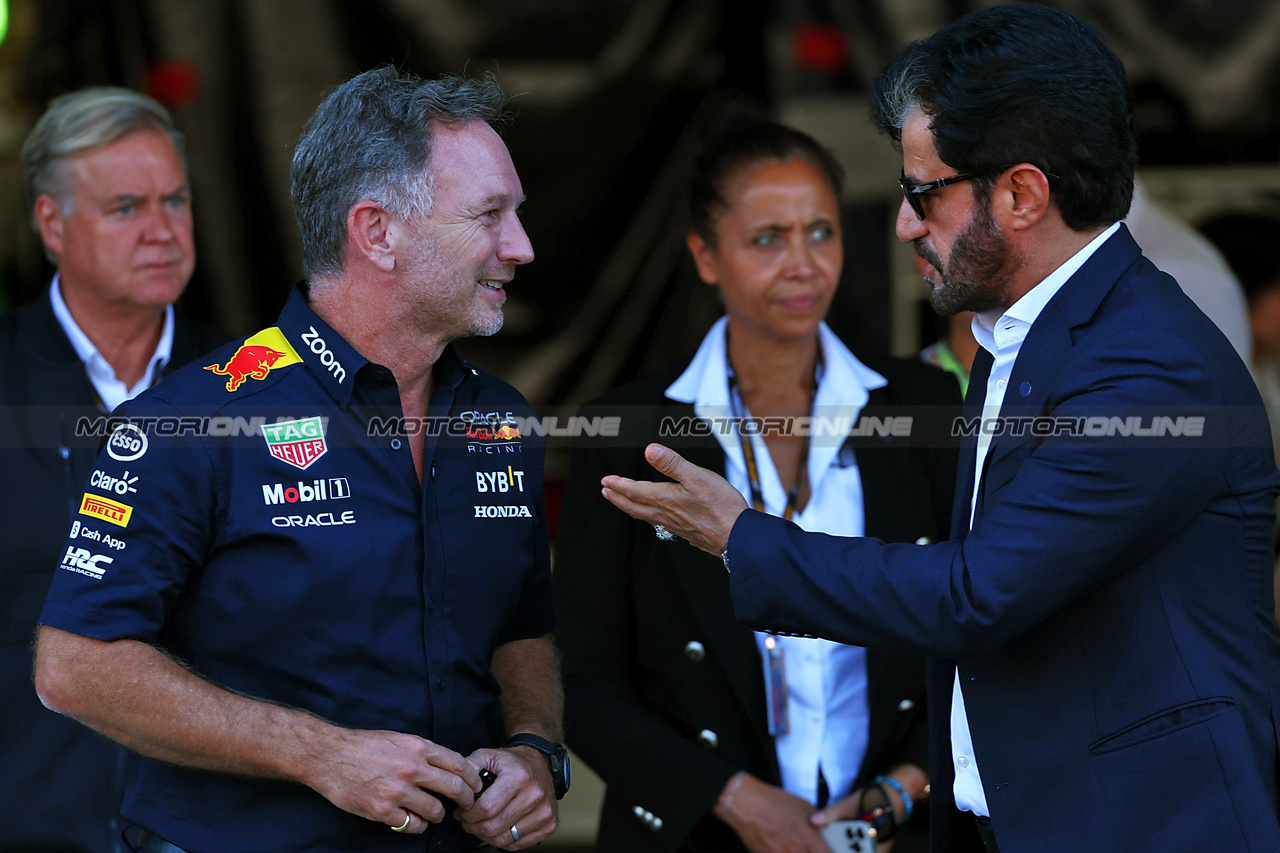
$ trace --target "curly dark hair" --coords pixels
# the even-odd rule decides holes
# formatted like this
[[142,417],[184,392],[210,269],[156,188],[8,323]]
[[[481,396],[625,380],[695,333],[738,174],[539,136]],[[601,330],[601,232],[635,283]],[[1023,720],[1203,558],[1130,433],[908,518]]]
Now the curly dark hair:
[[[1070,12],[1031,3],[1009,3],[970,13],[926,39],[907,45],[873,83],[872,121],[901,145],[901,128],[915,108],[928,116],[938,158],[958,171],[973,174],[993,173],[1015,163],[1030,162],[1051,176],[1052,194],[1065,224],[1078,231],[1094,230],[1125,218],[1131,205],[1137,149],[1133,134],[1133,105],[1122,64],[1093,26]],[[988,200],[994,177],[974,179],[975,195]]]

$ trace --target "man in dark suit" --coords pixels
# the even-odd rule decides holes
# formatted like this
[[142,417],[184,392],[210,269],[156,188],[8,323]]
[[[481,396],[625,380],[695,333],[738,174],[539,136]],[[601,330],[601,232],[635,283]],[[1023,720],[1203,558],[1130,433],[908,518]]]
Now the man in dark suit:
[[620,508],[725,558],[738,616],[754,626],[930,655],[933,836],[936,850],[1073,851],[1278,850],[1276,716],[1280,702],[1280,658],[1271,611],[1270,530],[1277,479],[1265,413],[1247,370],[1221,333],[1140,251],[1120,222],[1130,205],[1135,150],[1124,70],[1094,28],[1069,13],[1034,4],[1010,4],[976,12],[904,51],[877,82],[875,118],[902,145],[904,199],[897,234],[940,271],[931,299],[940,312],[975,311],[979,350],[959,431],[971,437],[959,470],[952,541],[924,547],[812,535],[746,508],[734,489],[665,448],[650,447],[645,455],[674,485],[605,478],[605,495]]
[[[120,749],[76,723],[41,707],[31,681],[33,632],[98,451],[100,421],[114,406],[227,339],[174,313],[172,306],[190,279],[195,259],[188,185],[178,135],[166,110],[152,99],[124,89],[94,87],[55,100],[28,137],[22,151],[33,221],[58,272],[39,300],[0,317],[0,459],[7,486],[0,494],[5,550],[0,566],[0,731],[0,850],[108,851],[120,845],[115,819],[120,798]],[[126,495],[136,487],[122,481],[117,494]]]

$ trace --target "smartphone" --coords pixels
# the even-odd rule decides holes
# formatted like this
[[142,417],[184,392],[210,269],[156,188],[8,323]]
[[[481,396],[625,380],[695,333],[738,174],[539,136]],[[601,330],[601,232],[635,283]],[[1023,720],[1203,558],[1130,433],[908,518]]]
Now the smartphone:
[[877,846],[875,831],[871,823],[859,820],[833,821],[822,829],[822,837],[833,853],[875,853]]

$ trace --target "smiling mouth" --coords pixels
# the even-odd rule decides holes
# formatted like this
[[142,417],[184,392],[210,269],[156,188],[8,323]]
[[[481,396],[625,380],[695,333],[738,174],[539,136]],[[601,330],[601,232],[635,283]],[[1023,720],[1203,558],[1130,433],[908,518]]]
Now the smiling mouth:
[[502,290],[506,282],[494,280],[479,280],[481,285],[490,289],[497,290]]

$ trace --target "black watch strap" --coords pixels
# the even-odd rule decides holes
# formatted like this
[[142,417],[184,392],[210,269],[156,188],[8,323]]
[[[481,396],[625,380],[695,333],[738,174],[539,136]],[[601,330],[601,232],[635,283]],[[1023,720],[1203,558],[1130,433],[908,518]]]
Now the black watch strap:
[[548,759],[557,800],[563,798],[570,785],[570,769],[567,751],[562,745],[532,733],[518,733],[508,738],[503,747],[528,746],[544,754]]
[[504,744],[504,748],[520,745],[529,746],[549,756],[555,755],[558,750],[562,749],[561,745],[535,734],[529,733],[519,733],[511,736]]

